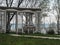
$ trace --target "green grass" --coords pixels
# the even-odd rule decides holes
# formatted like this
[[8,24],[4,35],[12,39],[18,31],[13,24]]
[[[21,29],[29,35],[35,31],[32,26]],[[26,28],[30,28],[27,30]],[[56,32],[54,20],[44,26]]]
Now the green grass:
[[0,45],[60,45],[60,40],[54,40],[46,39],[42,39],[32,38],[20,37],[16,37],[10,36],[7,34],[0,34]]
[[36,33],[32,34],[18,34],[21,35],[28,35],[37,36],[41,36],[52,37],[60,37],[60,36],[56,36],[59,34],[45,34]]
[[[56,36],[59,34],[46,34],[36,33],[32,34],[34,33],[26,34],[22,33],[18,35],[28,35],[37,36],[41,36],[52,37],[60,37],[60,36]],[[15,32],[11,32],[8,34],[17,34]]]

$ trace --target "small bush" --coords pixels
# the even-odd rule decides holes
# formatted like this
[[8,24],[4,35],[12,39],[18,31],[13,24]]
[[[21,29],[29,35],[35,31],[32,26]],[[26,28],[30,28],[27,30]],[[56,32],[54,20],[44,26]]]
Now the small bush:
[[48,31],[47,34],[55,34],[54,30],[52,29]]

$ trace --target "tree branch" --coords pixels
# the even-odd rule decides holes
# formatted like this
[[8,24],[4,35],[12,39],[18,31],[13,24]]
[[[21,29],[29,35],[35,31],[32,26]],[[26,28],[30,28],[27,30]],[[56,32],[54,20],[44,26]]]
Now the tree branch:
[[8,0],[6,0],[6,4],[8,8]]
[[20,5],[23,1],[24,0],[19,0],[17,8],[18,7],[20,6]]
[[11,8],[13,1],[13,0],[12,0],[10,6]]

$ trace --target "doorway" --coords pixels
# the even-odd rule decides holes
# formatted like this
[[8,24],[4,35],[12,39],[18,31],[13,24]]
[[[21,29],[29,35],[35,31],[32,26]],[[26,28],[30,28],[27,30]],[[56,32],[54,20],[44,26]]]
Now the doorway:
[[6,33],[16,33],[17,26],[16,28],[17,24],[15,23],[17,23],[16,18],[17,12],[15,11],[6,11]]

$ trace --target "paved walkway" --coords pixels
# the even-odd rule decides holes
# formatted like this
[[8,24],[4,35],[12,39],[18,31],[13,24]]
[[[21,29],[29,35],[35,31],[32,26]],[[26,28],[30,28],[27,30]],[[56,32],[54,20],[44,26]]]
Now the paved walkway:
[[58,37],[50,37],[42,36],[38,36],[26,35],[22,35],[14,34],[10,34],[8,35],[15,36],[26,37],[38,38],[50,39],[59,39],[60,41],[60,38]]

